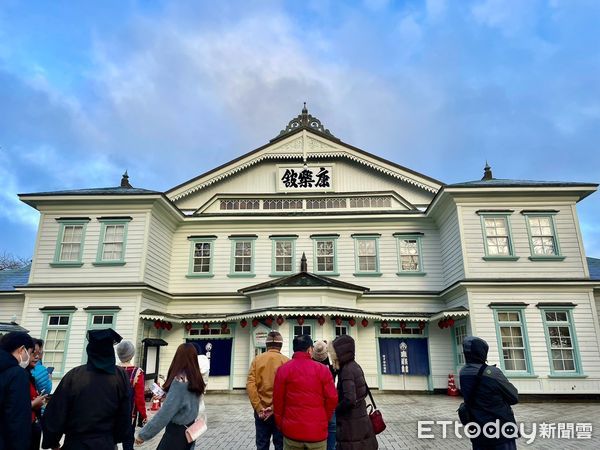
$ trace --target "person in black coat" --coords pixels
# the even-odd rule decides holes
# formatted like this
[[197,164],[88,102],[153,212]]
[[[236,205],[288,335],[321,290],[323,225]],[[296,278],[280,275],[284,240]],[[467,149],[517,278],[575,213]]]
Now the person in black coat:
[[0,342],[0,450],[28,450],[30,446],[32,417],[29,384],[29,377],[25,369],[29,363],[34,347],[34,342],[28,334],[23,332],[12,332],[3,336]]
[[362,368],[355,360],[355,343],[353,338],[347,334],[338,337],[329,345],[329,354],[334,369],[339,370],[337,387],[339,401],[336,411],[336,432],[337,450],[374,450],[378,448],[378,443],[366,408],[367,386]]
[[[500,369],[494,366],[485,366],[478,387],[476,381],[480,370],[486,363],[489,346],[483,339],[469,335],[463,342],[463,349],[466,363],[460,371],[460,383],[461,391],[469,410],[472,421],[482,426],[499,420],[500,426],[506,423],[517,424],[511,406],[518,403],[518,390],[509,382]],[[504,437],[501,432],[499,438],[487,438],[482,434],[476,438],[472,439],[472,446],[474,450],[512,450],[517,448],[515,437]],[[516,429],[508,426],[508,435],[516,435]]]
[[89,331],[87,348],[88,362],[71,370],[64,376],[47,406],[44,415],[42,448],[59,448],[60,439],[65,435],[63,450],[113,450],[118,442],[122,442],[130,428],[131,412],[130,408],[129,381],[123,369],[117,367],[113,345],[121,340],[121,336],[111,329]]

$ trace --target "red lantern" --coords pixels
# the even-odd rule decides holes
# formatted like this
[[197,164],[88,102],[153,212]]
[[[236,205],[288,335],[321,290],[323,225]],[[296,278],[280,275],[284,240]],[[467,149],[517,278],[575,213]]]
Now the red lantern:
[[318,319],[319,326],[320,325],[322,326],[324,324],[325,320],[324,316],[320,316]]
[[453,326],[455,322],[453,318],[449,318],[448,321],[448,325],[449,327],[453,327]]
[[225,322],[224,321],[221,325],[221,329],[223,330],[227,329],[227,323]]
[[244,328],[247,326],[247,321],[246,319],[242,319],[240,322],[241,327]]
[[389,325],[387,321],[383,321],[382,324],[382,328],[387,329]]
[[172,328],[172,324],[171,322],[167,322],[165,326],[168,331],[170,331]]
[[300,325],[303,325],[305,320],[303,316],[299,316],[297,319],[297,323]]
[[252,323],[253,327],[257,327],[259,323],[259,322],[256,318],[252,320]]
[[335,318],[335,322],[337,326],[340,326],[342,324],[342,320],[339,316]]
[[268,327],[272,327],[271,326],[273,322],[273,317],[270,316],[265,319],[265,323]]
[[154,323],[154,326],[157,330],[161,328],[160,321],[156,320]]
[[166,329],[166,322],[162,321],[161,320],[160,325],[161,329]]
[[284,320],[284,318],[280,315],[279,315],[276,320],[277,323],[280,327],[283,324]]
[[401,321],[400,322],[400,327],[403,331],[406,327],[406,324],[404,320],[403,320]]
[[439,328],[442,329],[444,326],[444,324],[442,320],[441,319],[438,323]]
[[208,322],[205,322],[203,325],[203,329],[204,331],[208,331],[210,327]]
[[349,321],[350,326],[353,327],[355,326],[356,322],[354,318],[350,318]]
[[367,327],[369,322],[368,321],[365,317],[361,322],[361,323],[363,327]]
[[190,323],[186,323],[185,326],[185,330],[189,332],[192,328],[192,324]]
[[419,321],[419,322],[418,326],[420,330],[423,330],[424,329],[426,324],[425,325],[425,321]]

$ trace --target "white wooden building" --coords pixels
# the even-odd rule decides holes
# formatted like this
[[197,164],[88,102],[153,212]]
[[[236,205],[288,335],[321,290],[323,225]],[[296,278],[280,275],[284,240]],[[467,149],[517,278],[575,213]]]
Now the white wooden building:
[[[461,342],[465,335],[479,335],[490,344],[489,361],[500,365],[522,393],[600,393],[600,332],[597,309],[600,304],[599,260],[586,259],[575,204],[597,190],[597,184],[495,179],[487,166],[482,180],[448,185],[352,146],[335,137],[305,109],[280,134],[265,145],[163,193],[131,187],[126,174],[118,187],[22,194],[19,199],[41,212],[40,224],[28,281],[11,285],[8,272],[0,277],[0,322],[16,322],[46,341],[45,364],[55,367],[55,378],[85,361],[86,330],[112,326],[122,335],[137,342],[148,373],[165,374],[177,345],[188,340],[198,342],[202,351],[210,350],[214,368],[209,389],[244,389],[249,363],[263,349],[266,330],[278,329],[284,337],[283,353],[290,354],[293,335],[301,333],[328,340],[348,332],[357,340],[357,357],[372,388],[427,391],[447,388],[448,374],[457,374],[462,363]],[[407,347],[408,356],[400,354],[400,346]]]

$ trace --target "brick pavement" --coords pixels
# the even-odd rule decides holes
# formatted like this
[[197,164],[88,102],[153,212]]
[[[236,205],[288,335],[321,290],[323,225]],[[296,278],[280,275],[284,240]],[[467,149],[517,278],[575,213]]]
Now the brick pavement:
[[[456,411],[461,399],[438,395],[419,395],[376,393],[376,401],[383,414],[388,428],[378,438],[381,450],[462,449],[470,449],[469,440],[455,438],[452,432],[450,439],[441,439],[442,426],[434,426],[432,430],[436,439],[417,439],[417,420],[455,420]],[[254,448],[254,425],[252,411],[244,392],[229,394],[208,394],[205,401],[209,419],[207,432],[198,440],[197,449],[220,449],[225,450]],[[543,439],[538,437],[533,444],[527,445],[522,438],[518,442],[518,447],[522,449],[557,449],[572,450],[600,448],[600,403],[581,403],[545,402],[543,403],[521,403],[514,408],[517,419],[525,424],[525,431],[531,430],[531,422],[566,423],[588,422],[593,424],[592,438],[588,440],[576,439]],[[138,447],[141,450],[155,449],[160,439],[160,435]]]

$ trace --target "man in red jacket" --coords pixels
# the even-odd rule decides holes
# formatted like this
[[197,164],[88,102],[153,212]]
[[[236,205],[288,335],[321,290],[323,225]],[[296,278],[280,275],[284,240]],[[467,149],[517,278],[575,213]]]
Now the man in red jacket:
[[278,369],[275,378],[273,396],[273,407],[276,424],[284,436],[284,450],[311,449],[326,450],[328,431],[328,424],[337,405],[337,392],[329,369],[324,365],[312,360],[313,342],[309,335],[303,335],[295,338],[293,342],[294,353],[292,359]]

